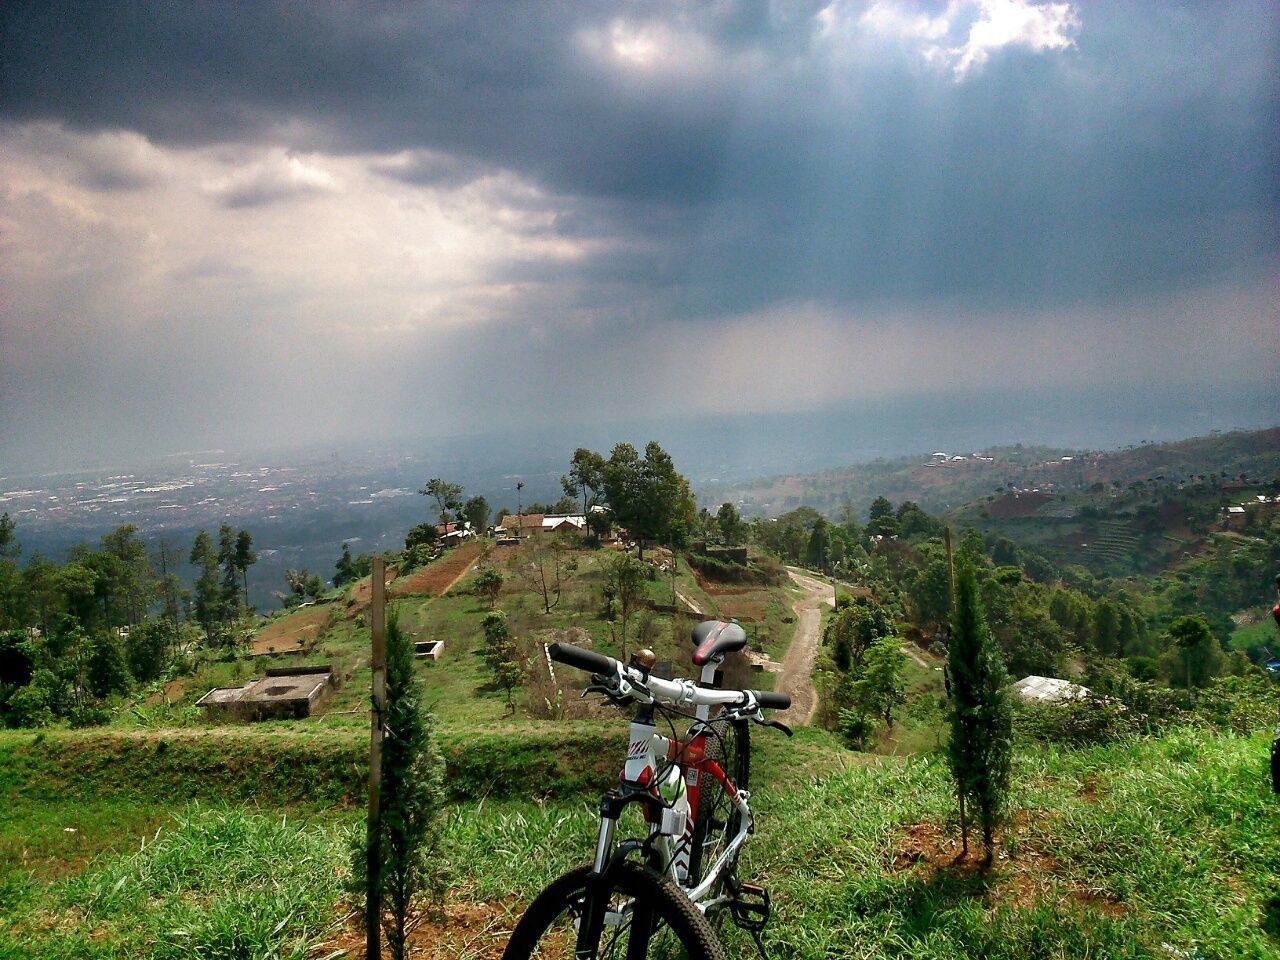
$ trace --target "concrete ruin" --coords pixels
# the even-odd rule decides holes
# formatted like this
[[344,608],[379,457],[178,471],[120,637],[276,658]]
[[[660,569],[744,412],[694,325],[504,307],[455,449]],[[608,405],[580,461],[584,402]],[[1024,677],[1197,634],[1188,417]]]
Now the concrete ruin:
[[1031,675],[1024,678],[1013,685],[1014,692],[1023,701],[1041,703],[1057,703],[1069,701],[1089,699],[1093,695],[1089,689],[1062,679]]
[[443,651],[444,641],[440,640],[432,640],[430,641],[419,641],[415,642],[415,655],[417,659],[429,659],[433,661],[438,661]]
[[270,668],[264,677],[239,687],[211,689],[195,704],[203,709],[207,718],[222,721],[252,721],[278,719],[300,719],[308,717],[334,687],[333,667],[329,664]]

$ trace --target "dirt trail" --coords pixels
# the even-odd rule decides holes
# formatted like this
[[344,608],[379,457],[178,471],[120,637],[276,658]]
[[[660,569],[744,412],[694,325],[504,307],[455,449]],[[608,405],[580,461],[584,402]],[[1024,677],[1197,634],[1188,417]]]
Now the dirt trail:
[[792,724],[809,724],[817,707],[817,697],[812,682],[812,673],[820,642],[821,628],[821,605],[835,606],[833,588],[828,584],[793,568],[787,568],[792,580],[805,591],[804,596],[793,605],[797,618],[795,634],[782,662],[775,685],[776,690],[788,693],[792,699],[792,706],[777,716],[782,722]]

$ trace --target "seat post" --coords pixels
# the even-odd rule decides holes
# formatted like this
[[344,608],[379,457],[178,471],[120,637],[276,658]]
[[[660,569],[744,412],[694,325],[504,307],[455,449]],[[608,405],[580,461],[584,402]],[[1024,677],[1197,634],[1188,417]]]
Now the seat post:
[[[715,676],[722,662],[722,658],[712,658],[702,665],[700,677],[701,686],[709,687],[715,685]],[[702,722],[708,719],[711,707],[705,703],[696,707],[694,716]]]

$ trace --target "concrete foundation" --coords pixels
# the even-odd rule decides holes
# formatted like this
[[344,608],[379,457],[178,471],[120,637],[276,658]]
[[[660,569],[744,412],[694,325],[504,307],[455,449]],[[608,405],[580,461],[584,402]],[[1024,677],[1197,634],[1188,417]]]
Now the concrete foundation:
[[226,721],[252,721],[274,719],[298,719],[308,717],[334,687],[334,678],[331,664],[306,666],[270,668],[263,677],[240,687],[212,689],[195,704],[203,708],[207,718]]

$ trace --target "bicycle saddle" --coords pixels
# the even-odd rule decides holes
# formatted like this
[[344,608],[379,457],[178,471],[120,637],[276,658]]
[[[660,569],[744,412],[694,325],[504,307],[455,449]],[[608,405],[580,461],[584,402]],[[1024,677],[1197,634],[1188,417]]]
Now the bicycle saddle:
[[693,664],[701,666],[712,660],[719,659],[731,652],[743,649],[747,643],[747,637],[743,628],[736,623],[711,620],[699,624],[692,630],[692,641],[696,647],[693,656]]

